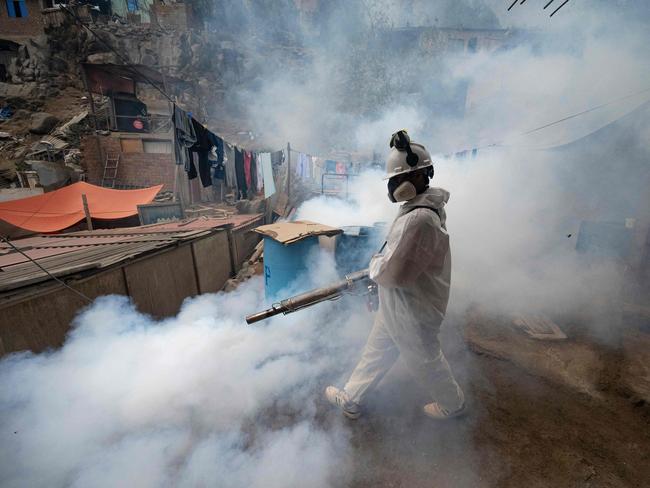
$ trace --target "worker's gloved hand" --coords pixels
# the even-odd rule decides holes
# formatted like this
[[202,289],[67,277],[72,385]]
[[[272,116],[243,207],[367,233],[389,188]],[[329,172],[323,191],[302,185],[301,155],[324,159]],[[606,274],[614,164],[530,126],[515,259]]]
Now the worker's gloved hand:
[[377,270],[379,270],[383,256],[382,254],[374,254],[371,259],[369,265],[369,278],[374,281],[375,278],[377,273]]

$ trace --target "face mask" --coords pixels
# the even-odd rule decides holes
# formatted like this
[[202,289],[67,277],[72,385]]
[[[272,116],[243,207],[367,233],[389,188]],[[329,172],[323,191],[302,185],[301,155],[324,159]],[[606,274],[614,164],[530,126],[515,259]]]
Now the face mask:
[[389,184],[389,199],[394,203],[407,201],[412,199],[417,195],[417,191],[414,185],[409,181],[405,181],[400,184],[394,189],[391,188],[390,181]]

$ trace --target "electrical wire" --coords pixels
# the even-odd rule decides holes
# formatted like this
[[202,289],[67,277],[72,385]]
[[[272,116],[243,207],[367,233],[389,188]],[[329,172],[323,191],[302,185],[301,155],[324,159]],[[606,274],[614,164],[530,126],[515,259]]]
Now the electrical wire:
[[0,235],[0,239],[10,246],[13,250],[21,254],[51,278],[65,287],[89,303],[93,303],[93,300],[78,290],[72,287],[51,273],[19,248],[14,245],[9,239],[4,236]]
[[[650,92],[650,87],[618,98],[570,115],[524,132],[519,133],[516,135],[521,136],[528,135],[533,133],[569,120],[575,118],[611,105],[645,93]],[[453,151],[446,154],[450,156],[459,152],[484,149],[495,147],[503,146],[505,141],[501,140],[496,142],[458,151]]]
[[571,115],[528,131],[519,135],[526,135],[543,129],[571,119],[591,112],[605,107],[645,93],[650,92],[650,88],[647,88],[638,92],[627,95],[614,100],[609,101],[599,105]]
[[555,14],[556,13],[569,2],[569,0],[565,0],[564,2],[551,13],[549,17],[553,17]]

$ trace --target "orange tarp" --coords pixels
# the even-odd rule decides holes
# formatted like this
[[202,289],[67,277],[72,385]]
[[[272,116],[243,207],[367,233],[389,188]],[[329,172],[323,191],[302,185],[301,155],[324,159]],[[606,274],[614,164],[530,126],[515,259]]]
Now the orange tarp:
[[55,232],[71,226],[85,218],[82,198],[82,194],[86,195],[90,215],[97,219],[116,219],[137,215],[137,205],[150,203],[163,185],[137,190],[118,190],[101,187],[82,182],[78,182],[55,191],[32,197],[0,203],[0,219],[18,227],[36,232]]

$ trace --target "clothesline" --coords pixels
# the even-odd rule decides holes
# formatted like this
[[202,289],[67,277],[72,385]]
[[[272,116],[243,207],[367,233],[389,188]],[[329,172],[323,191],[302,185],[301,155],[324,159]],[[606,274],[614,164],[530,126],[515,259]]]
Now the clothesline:
[[[246,199],[263,192],[266,199],[275,193],[275,181],[273,168],[288,163],[287,174],[295,174],[297,178],[317,180],[326,173],[348,174],[353,163],[315,156],[305,152],[295,151],[288,143],[287,148],[274,151],[255,151],[242,148],[238,144],[231,143],[208,129],[190,114],[174,104],[173,124],[174,128],[174,148],[177,164],[183,166],[189,180],[199,177],[204,188],[211,186],[219,180],[222,189],[224,185],[235,190],[237,199]],[[291,153],[299,154],[295,161],[291,161]]]

